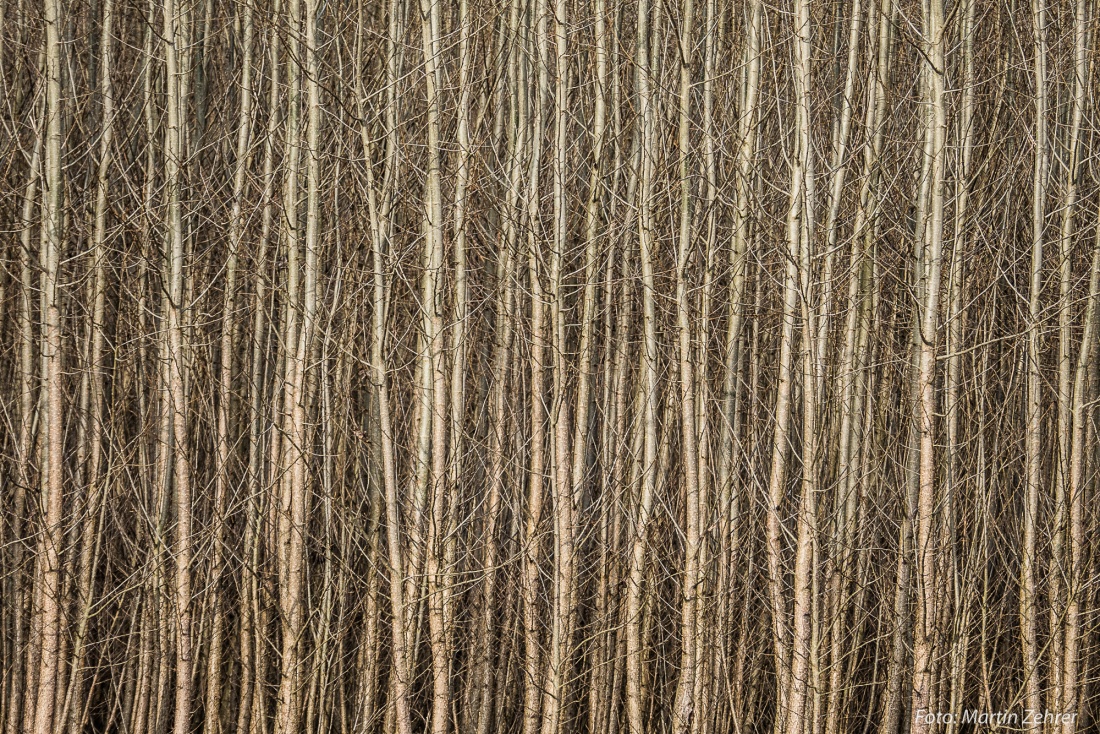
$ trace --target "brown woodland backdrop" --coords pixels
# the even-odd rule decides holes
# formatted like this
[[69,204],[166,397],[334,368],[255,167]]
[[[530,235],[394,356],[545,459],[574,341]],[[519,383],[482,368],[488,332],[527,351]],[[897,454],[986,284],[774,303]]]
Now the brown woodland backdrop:
[[342,0],[0,0],[0,726],[5,734],[646,734],[967,734],[963,710],[1020,714],[998,731],[1073,734],[1100,727],[1099,505],[1100,143],[1097,103],[1100,13],[1094,0]]

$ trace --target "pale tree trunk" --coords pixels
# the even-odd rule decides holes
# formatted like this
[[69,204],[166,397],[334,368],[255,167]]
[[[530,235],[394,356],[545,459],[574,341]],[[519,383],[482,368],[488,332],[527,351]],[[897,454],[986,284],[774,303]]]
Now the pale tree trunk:
[[280,340],[280,375],[275,384],[279,386],[275,393],[281,405],[274,421],[279,430],[273,443],[271,464],[276,495],[273,527],[280,637],[279,648],[280,656],[274,725],[274,734],[295,734],[300,711],[298,706],[301,628],[301,561],[304,512],[297,468],[303,464],[301,435],[297,421],[299,396],[296,390],[300,383],[296,371],[305,367],[299,359],[299,340],[302,329],[300,199],[299,180],[301,164],[301,80],[304,69],[301,0],[289,0],[285,11],[288,35],[287,110],[284,159],[283,208],[280,249],[287,265],[282,336]]
[[185,144],[184,120],[187,84],[187,68],[180,52],[185,43],[184,27],[189,16],[172,0],[165,0],[163,32],[166,67],[166,101],[165,168],[167,208],[165,247],[165,321],[167,354],[164,360],[167,387],[166,404],[171,422],[169,433],[172,452],[172,476],[174,483],[175,534],[172,553],[175,562],[173,611],[176,641],[173,734],[189,734],[191,721],[193,645],[191,600],[192,528],[191,468],[188,435],[188,411],[185,390],[186,311],[184,284],[184,255],[185,239],[182,197]]
[[1068,582],[1065,620],[1063,694],[1059,711],[1072,717],[1062,722],[1062,734],[1071,734],[1079,729],[1087,689],[1078,672],[1087,666],[1082,649],[1083,638],[1082,621],[1087,603],[1084,591],[1085,497],[1087,482],[1084,475],[1089,441],[1087,406],[1089,392],[1095,390],[1089,370],[1095,364],[1098,322],[1100,311],[1100,229],[1095,239],[1083,333],[1075,371],[1071,420],[1071,449],[1069,469],[1069,507],[1067,576]]
[[421,253],[418,315],[421,323],[416,337],[415,412],[410,438],[413,461],[407,502],[410,511],[409,546],[406,574],[405,597],[416,602],[410,607],[411,615],[406,621],[405,631],[412,672],[417,668],[420,646],[422,608],[428,600],[429,572],[425,572],[428,556],[432,554],[434,538],[430,538],[433,507],[429,507],[429,490],[435,490],[432,484],[433,392],[435,381],[433,356],[436,352],[436,342],[433,336],[433,319],[437,307],[436,281],[442,261],[436,266],[432,261],[437,233],[441,236],[443,223],[436,215],[432,192],[440,193],[439,114],[440,73],[433,25],[439,22],[433,9],[435,0],[420,0],[419,9],[421,20],[421,48],[425,74],[424,87],[428,112],[427,128],[430,139],[426,147],[428,158],[424,189],[422,194],[423,212],[420,217]]
[[[789,695],[794,691],[791,654],[792,644],[786,589],[786,571],[784,561],[783,523],[789,454],[795,330],[799,305],[800,272],[805,265],[802,254],[805,226],[802,221],[806,197],[804,190],[807,178],[805,167],[810,152],[802,147],[808,143],[809,121],[802,116],[807,103],[808,58],[801,58],[808,50],[801,45],[809,40],[809,19],[800,2],[796,8],[796,55],[800,60],[801,72],[796,83],[797,97],[795,148],[786,220],[786,265],[784,278],[779,357],[766,516],[766,546],[776,681],[776,716],[774,730],[776,734],[784,734],[795,718],[800,721],[804,713],[801,704],[796,710],[790,706]],[[809,541],[802,527],[802,512],[799,512],[799,559],[803,543]],[[807,318],[811,307],[807,302],[803,307],[803,316]],[[808,565],[804,559],[801,563],[802,571],[809,571]],[[813,390],[812,382],[802,389]],[[808,609],[800,608],[798,612],[807,613]],[[809,343],[803,349],[813,349]]]
[[[786,718],[788,684],[790,680],[790,645],[784,571],[782,560],[782,511],[784,504],[789,441],[792,364],[795,318],[798,297],[797,284],[797,267],[793,256],[788,259],[784,289],[784,305],[779,362],[779,382],[776,403],[771,464],[768,483],[769,499],[767,510],[767,554],[773,637],[778,711],[777,722]],[[782,734],[785,723],[777,725],[777,734]]]
[[687,280],[692,250],[692,188],[690,158],[691,132],[690,128],[693,48],[692,41],[694,0],[684,0],[678,43],[680,73],[678,138],[680,199],[676,286],[681,422],[681,460],[683,464],[686,531],[684,571],[681,586],[680,642],[681,646],[680,674],[673,704],[673,731],[677,734],[685,734],[691,730],[695,706],[695,680],[697,664],[697,622],[696,609],[700,588],[701,518],[696,413],[696,381],[693,360],[692,323]]
[[446,372],[443,355],[445,337],[440,289],[444,257],[444,232],[440,140],[442,75],[439,45],[440,8],[437,0],[420,0],[427,109],[427,178],[424,196],[422,307],[423,313],[423,346],[422,369],[431,374],[425,378],[426,394],[422,399],[431,407],[420,414],[430,423],[431,487],[431,511],[425,543],[429,625],[432,665],[432,692],[431,731],[435,734],[446,734],[450,717],[450,663],[446,641],[445,608],[447,595],[443,545],[447,542],[446,507],[448,503],[447,468],[447,429],[450,418],[447,414]]
[[[12,614],[12,659],[4,731],[13,734],[22,731],[20,717],[34,692],[29,690],[30,650],[38,644],[33,626],[28,625],[28,613],[37,614],[31,604],[32,590],[24,569],[26,561],[23,538],[24,520],[27,511],[29,491],[33,485],[33,460],[35,433],[35,406],[38,396],[34,354],[36,341],[32,300],[33,280],[31,257],[31,240],[37,191],[41,176],[42,152],[42,136],[37,136],[30,159],[21,212],[22,218],[19,242],[20,293],[19,298],[19,384],[19,428],[17,437],[12,516],[12,534],[15,541],[12,556],[13,572],[11,604],[15,607]],[[44,105],[35,115],[41,120],[45,110]]]
[[658,355],[654,273],[654,247],[655,225],[652,208],[656,145],[656,104],[652,89],[656,82],[649,36],[659,37],[651,21],[648,0],[640,0],[637,14],[636,87],[638,96],[640,136],[640,182],[638,194],[638,242],[642,277],[643,337],[641,375],[639,383],[640,415],[637,419],[642,438],[643,452],[639,478],[637,507],[633,525],[625,603],[626,625],[626,710],[630,734],[642,734],[646,729],[643,715],[644,673],[643,594],[649,526],[656,491],[658,466],[657,424],[658,378]]
[[[154,545],[145,582],[142,615],[143,621],[140,674],[131,725],[134,730],[142,730],[156,714],[154,695],[154,664],[160,667],[158,659],[166,653],[162,641],[164,637],[155,627],[155,610],[160,610],[163,567],[162,516],[163,499],[162,464],[164,420],[156,433],[157,443],[150,447],[150,441],[142,441],[142,464],[153,469],[142,473],[147,496],[145,500],[153,519],[145,535]],[[143,240],[139,287],[141,291],[138,301],[141,328],[148,333],[149,326],[148,265],[154,228],[153,202],[155,157],[155,136],[153,102],[154,72],[154,41],[158,6],[155,0],[149,0],[145,17],[146,27],[142,56],[143,70],[142,76],[143,88],[142,108],[145,138],[142,202],[142,228]],[[143,339],[138,346],[138,374],[144,376],[153,372],[148,369],[147,340]],[[139,413],[144,427],[150,423],[150,407],[144,391],[139,391]],[[158,405],[162,405],[163,381],[148,379],[155,386],[149,392],[156,396]],[[162,485],[152,490],[153,482]]]
[[372,375],[379,411],[383,480],[385,488],[387,543],[389,565],[392,639],[394,661],[393,690],[397,734],[412,734],[409,692],[411,677],[405,630],[405,563],[402,556],[400,505],[398,492],[394,451],[393,424],[391,414],[388,383],[388,371],[384,357],[386,326],[385,312],[386,308],[385,259],[381,237],[372,237],[373,283],[371,354]]
[[42,268],[41,319],[41,347],[43,417],[40,437],[42,464],[40,471],[43,511],[36,552],[35,594],[36,641],[39,657],[37,665],[27,668],[37,675],[37,686],[30,689],[34,696],[33,734],[52,734],[60,661],[62,610],[60,567],[63,538],[63,475],[64,427],[62,374],[63,358],[60,270],[64,240],[62,204],[63,200],[62,153],[62,57],[61,26],[63,21],[60,0],[48,0],[45,4],[45,75],[46,97],[42,219],[40,264]]
[[[813,241],[815,226],[814,164],[811,145],[810,68],[812,50],[810,5],[808,0],[796,2],[795,83],[798,158],[792,173],[792,200],[788,221],[788,244],[792,258],[798,253],[798,277],[802,314],[802,471],[793,582],[793,620],[791,630],[791,644],[785,734],[802,734],[805,723],[811,719],[807,710],[812,678],[811,667],[815,591],[817,587],[816,549],[817,537],[818,449],[817,395],[820,383],[817,339],[823,339],[825,335],[816,335],[813,263]],[[822,293],[821,309],[827,309],[828,297]],[[824,281],[829,278],[827,265]]]
[[[1027,335],[1025,466],[1025,489],[1020,570],[1020,616],[1024,701],[1026,708],[1035,711],[1041,710],[1043,682],[1039,665],[1038,595],[1036,574],[1038,561],[1039,510],[1042,476],[1042,438],[1041,311],[1046,185],[1048,176],[1046,62],[1047,49],[1045,0],[1032,0],[1035,95],[1035,150],[1031,208],[1032,222],[1031,257]],[[1035,732],[1042,731],[1042,723],[1030,719],[1029,730]]]
[[926,712],[933,704],[933,648],[938,617],[936,606],[936,522],[937,506],[934,421],[937,403],[935,389],[943,231],[946,142],[946,108],[944,99],[945,51],[944,10],[941,0],[930,0],[924,23],[924,49],[926,56],[924,71],[926,141],[928,178],[922,189],[927,190],[927,204],[924,217],[917,218],[922,289],[918,289],[918,296],[924,295],[918,309],[919,331],[916,420],[919,445],[919,489],[916,509],[916,553],[917,597],[913,647],[914,661],[911,706],[912,732],[932,732],[933,726],[928,717],[919,715],[922,709]]
[[524,550],[523,591],[524,603],[524,734],[534,734],[539,728],[541,691],[539,683],[542,678],[540,657],[538,583],[542,540],[539,529],[542,511],[545,464],[544,391],[545,308],[542,302],[542,290],[534,253],[529,251],[529,280],[532,296],[531,343],[531,378],[530,413],[531,439],[528,499],[526,508],[523,540]]
[[[530,439],[527,502],[524,515],[523,552],[524,699],[523,734],[536,734],[540,729],[543,674],[541,656],[539,600],[539,567],[543,542],[540,533],[546,466],[546,430],[545,419],[547,400],[545,392],[546,326],[546,308],[541,271],[539,237],[542,233],[539,217],[539,175],[549,82],[547,66],[548,48],[546,28],[547,0],[539,0],[534,11],[536,30],[534,46],[539,73],[536,87],[528,72],[523,82],[535,93],[533,116],[531,121],[525,216],[527,233],[528,285],[530,292],[530,370],[529,421]],[[530,24],[524,30],[524,46],[530,50]]]
[[[1073,481],[1075,442],[1074,412],[1077,404],[1085,400],[1085,384],[1078,387],[1071,360],[1072,322],[1072,277],[1073,243],[1076,233],[1075,210],[1077,205],[1080,170],[1080,140],[1089,65],[1088,0],[1078,0],[1074,5],[1074,76],[1068,138],[1066,145],[1066,167],[1062,193],[1059,264],[1059,342],[1058,419],[1059,459],[1055,482],[1054,540],[1051,555],[1050,591],[1051,677],[1046,709],[1067,713],[1076,713],[1076,689],[1077,661],[1069,661],[1070,654],[1077,656],[1077,631],[1079,608],[1074,606],[1075,589],[1062,592],[1063,578],[1069,586],[1076,582],[1071,569],[1080,560],[1074,557],[1073,499],[1076,488]],[[1091,351],[1089,340],[1093,338],[1087,307],[1079,363]]]
[[[170,518],[173,502],[172,487],[174,448],[174,426],[170,388],[171,346],[168,338],[167,315],[170,308],[170,293],[164,282],[170,270],[165,243],[171,236],[167,231],[161,243],[159,270],[150,272],[150,285],[154,294],[159,292],[160,307],[159,334],[156,345],[157,391],[156,395],[157,433],[155,448],[153,508],[156,518],[154,541],[156,545],[150,601],[155,605],[154,622],[157,635],[155,658],[156,674],[149,711],[150,723],[163,732],[169,724],[173,662],[178,652],[171,650],[175,644],[175,604],[170,563],[174,544],[169,540]],[[156,217],[153,212],[155,191],[153,168],[155,157],[153,140],[158,136],[151,111],[148,123],[150,145],[148,198],[149,214],[149,231],[151,242],[155,244]],[[167,86],[167,67],[163,83]]]
[[[378,674],[381,667],[378,658],[382,637],[382,621],[380,611],[380,572],[376,571],[368,579],[363,615],[365,625],[356,655],[356,697],[351,711],[352,721],[349,729],[356,734],[362,734],[373,724],[378,708]],[[370,506],[370,515],[367,529],[368,557],[376,567],[383,563],[380,547],[381,541],[381,516],[383,497],[381,438],[376,400],[373,392],[369,397],[371,408],[369,415],[371,422],[366,431],[368,446],[366,460],[358,460],[354,470],[359,476],[359,482],[367,484]]]
[[709,734],[712,730],[720,686],[715,682],[720,676],[726,631],[724,613],[715,618],[715,611],[722,609],[723,601],[715,602],[726,593],[719,587],[726,555],[711,552],[715,545],[721,547],[720,536],[716,545],[712,539],[714,531],[721,532],[724,505],[714,509],[711,498],[715,475],[711,460],[714,447],[712,420],[713,391],[710,374],[710,347],[713,332],[712,315],[715,304],[715,270],[718,247],[718,170],[715,125],[715,69],[717,48],[718,8],[715,0],[707,0],[704,31],[702,94],[703,98],[702,149],[705,190],[702,201],[705,233],[704,273],[699,312],[700,333],[695,348],[698,369],[696,405],[696,427],[699,438],[698,462],[701,545],[699,563],[702,576],[699,598],[695,606],[697,630],[695,637],[695,657],[700,667],[696,675],[694,696],[698,709],[692,725],[693,734]]
[[582,462],[586,452],[584,442],[571,447],[570,405],[566,395],[567,381],[565,317],[562,266],[568,235],[568,221],[566,169],[567,157],[569,65],[566,35],[566,0],[555,0],[553,9],[554,65],[554,138],[552,172],[553,178],[553,244],[549,274],[552,366],[552,391],[550,407],[550,422],[553,445],[551,457],[554,513],[554,560],[553,609],[550,646],[544,689],[542,734],[560,734],[567,693],[566,684],[571,656],[574,590],[574,489],[572,484],[575,461]]
[[[472,93],[470,81],[472,60],[471,37],[473,26],[468,0],[459,0],[459,83],[456,131],[459,147],[453,198],[454,300],[452,314],[453,326],[451,330],[454,354],[450,374],[449,436],[447,476],[448,503],[446,509],[443,554],[443,638],[449,676],[453,675],[456,631],[455,575],[458,571],[456,557],[458,551],[460,522],[458,518],[462,497],[466,427],[467,379],[469,364],[467,345],[470,315],[469,301],[467,247],[471,169],[473,160],[471,141],[470,98]],[[451,707],[456,716],[455,727],[459,726],[456,707]]]

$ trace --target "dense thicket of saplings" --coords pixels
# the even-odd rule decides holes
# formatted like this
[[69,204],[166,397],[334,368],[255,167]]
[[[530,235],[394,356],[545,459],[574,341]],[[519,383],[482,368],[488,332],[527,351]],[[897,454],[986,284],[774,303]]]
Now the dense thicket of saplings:
[[1034,734],[1094,731],[1100,700],[1098,450],[1100,262],[1097,14],[1090,0],[473,0],[24,0],[0,2],[0,726],[5,734],[573,734],[964,734],[970,710]]

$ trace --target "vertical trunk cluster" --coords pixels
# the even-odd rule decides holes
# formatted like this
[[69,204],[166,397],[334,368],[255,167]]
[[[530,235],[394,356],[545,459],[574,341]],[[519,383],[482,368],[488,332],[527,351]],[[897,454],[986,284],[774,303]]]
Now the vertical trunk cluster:
[[5,105],[0,188],[0,486],[0,726],[5,734],[148,732],[152,734],[395,734],[509,731],[536,734],[960,732],[985,725],[1070,734],[1097,726],[1095,600],[1098,345],[1100,328],[1100,188],[1093,178],[1096,15],[1091,0],[1033,0],[1027,9],[925,0],[786,1],[437,0],[27,1],[0,3],[0,87]]

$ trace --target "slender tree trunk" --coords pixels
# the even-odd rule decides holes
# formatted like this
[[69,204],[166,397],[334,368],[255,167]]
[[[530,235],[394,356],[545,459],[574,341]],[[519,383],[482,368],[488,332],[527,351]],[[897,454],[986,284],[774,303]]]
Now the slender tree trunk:
[[[529,422],[530,438],[528,482],[528,499],[526,504],[523,540],[524,554],[523,582],[524,634],[524,734],[536,734],[540,727],[543,674],[541,657],[539,598],[541,552],[543,543],[540,532],[546,470],[546,432],[545,417],[547,402],[545,393],[546,309],[541,270],[539,240],[542,230],[539,214],[539,172],[545,121],[546,99],[549,93],[548,44],[546,29],[546,0],[539,0],[533,18],[536,28],[534,47],[539,70],[537,86],[528,87],[534,91],[533,112],[527,178],[526,225],[527,229],[528,285],[530,292],[530,389]],[[524,29],[524,43],[530,49],[530,26]],[[526,77],[523,84],[531,84]]]
[[1095,363],[1097,335],[1100,321],[1100,229],[1095,239],[1083,333],[1075,371],[1071,420],[1071,449],[1069,471],[1068,589],[1065,619],[1063,690],[1060,712],[1070,716],[1062,721],[1062,734],[1070,734],[1078,730],[1087,690],[1078,673],[1087,665],[1082,659],[1082,618],[1086,603],[1082,588],[1084,582],[1083,555],[1085,536],[1085,499],[1086,484],[1084,473],[1089,438],[1085,408],[1089,391],[1093,390],[1089,368]]
[[[14,485],[11,534],[15,541],[12,556],[13,573],[12,583],[12,660],[4,731],[13,734],[22,731],[20,717],[35,692],[29,690],[28,682],[33,668],[24,664],[30,657],[30,652],[38,643],[33,625],[28,624],[37,612],[32,606],[33,591],[24,568],[26,561],[23,536],[24,522],[28,507],[27,495],[34,483],[34,476],[35,406],[38,396],[34,354],[36,340],[32,298],[33,280],[31,258],[31,240],[37,191],[41,176],[42,154],[42,136],[37,136],[30,159],[21,212],[22,217],[19,245],[20,288],[19,303],[19,425]],[[36,115],[44,122],[45,105]]]
[[[1039,665],[1038,596],[1036,574],[1039,526],[1038,517],[1042,477],[1042,392],[1040,327],[1045,217],[1046,181],[1048,176],[1046,62],[1046,13],[1045,0],[1032,0],[1033,23],[1035,98],[1035,152],[1032,197],[1032,219],[1031,264],[1027,339],[1025,504],[1023,521],[1020,575],[1020,614],[1024,699],[1026,707],[1034,711],[1041,710],[1043,682]],[[1031,732],[1041,731],[1042,723],[1033,721],[1027,726]]]
[[679,154],[680,201],[676,285],[681,417],[681,459],[684,475],[686,534],[684,572],[681,587],[681,619],[680,623],[681,653],[680,674],[673,705],[673,732],[684,734],[691,730],[695,704],[695,678],[698,665],[696,639],[698,633],[696,611],[700,588],[700,564],[702,524],[700,500],[695,367],[693,363],[692,324],[687,281],[691,255],[692,219],[692,188],[690,160],[691,132],[690,128],[693,48],[692,39],[694,5],[692,0],[685,0],[679,31],[679,63],[680,71],[678,144]]
[[575,537],[573,472],[577,461],[583,462],[587,450],[583,442],[571,447],[570,403],[567,398],[566,336],[562,265],[568,243],[567,171],[569,62],[566,36],[567,12],[565,0],[555,0],[553,9],[554,69],[553,224],[553,244],[549,274],[552,366],[552,388],[550,422],[553,445],[551,462],[553,483],[555,568],[550,647],[544,689],[542,734],[560,734],[567,693],[566,684],[571,656],[574,595],[574,541]]
[[936,548],[934,531],[937,506],[934,420],[937,406],[935,388],[942,251],[946,141],[946,108],[944,98],[945,49],[944,12],[941,0],[930,0],[925,19],[924,30],[925,64],[926,148],[929,152],[926,219],[918,218],[918,236],[922,238],[920,268],[923,297],[919,310],[919,349],[917,385],[917,431],[919,442],[919,492],[916,509],[916,532],[917,608],[914,629],[914,667],[912,691],[913,732],[933,731],[928,716],[920,716],[921,709],[927,713],[933,704],[933,649],[937,616],[935,588]]
[[800,211],[803,199],[801,188],[806,181],[801,169],[802,163],[798,161],[792,169],[792,179],[787,218],[787,251],[784,285],[777,387],[768,491],[766,542],[776,681],[776,717],[775,734],[784,734],[790,716],[802,716],[801,710],[796,714],[789,713],[788,694],[791,689],[791,646],[783,553],[783,509],[785,504],[790,430],[795,329],[799,296],[798,283],[801,235]]
[[189,16],[172,0],[165,0],[163,33],[166,64],[166,100],[165,165],[167,208],[165,273],[165,302],[167,407],[171,422],[172,476],[174,483],[175,534],[172,553],[175,561],[173,611],[176,641],[173,734],[187,734],[190,730],[193,683],[192,674],[193,650],[191,596],[192,528],[191,470],[188,435],[188,411],[185,391],[186,369],[185,361],[187,305],[184,301],[184,252],[185,242],[183,202],[185,139],[183,115],[186,103],[187,66],[180,53],[185,43],[184,27]]
[[643,584],[645,575],[649,525],[656,491],[658,466],[657,422],[658,380],[658,355],[654,271],[654,247],[655,225],[652,208],[656,145],[656,104],[652,89],[656,82],[650,44],[651,35],[658,37],[657,28],[652,28],[648,0],[640,0],[637,15],[636,84],[639,108],[641,177],[638,195],[638,234],[642,284],[643,323],[642,374],[639,389],[641,415],[639,421],[643,447],[643,454],[638,483],[638,497],[629,562],[625,607],[626,621],[626,710],[630,734],[641,734],[646,730],[643,716],[644,684]]
[[[1055,486],[1055,516],[1050,579],[1052,655],[1050,673],[1053,679],[1047,699],[1047,710],[1076,713],[1076,687],[1077,661],[1070,661],[1068,655],[1077,655],[1077,631],[1079,608],[1072,608],[1075,592],[1068,589],[1063,598],[1062,579],[1069,585],[1076,582],[1071,567],[1077,566],[1073,544],[1073,518],[1072,497],[1076,490],[1072,477],[1075,446],[1074,410],[1076,403],[1085,398],[1078,391],[1071,360],[1072,310],[1071,306],[1073,245],[1076,227],[1075,217],[1080,171],[1080,138],[1089,63],[1088,4],[1085,0],[1077,0],[1074,7],[1074,77],[1068,138],[1066,145],[1066,170],[1062,189],[1059,265],[1059,352],[1058,415],[1059,457]],[[1085,334],[1082,339],[1079,361],[1088,353],[1094,336],[1089,321],[1090,307],[1086,308]],[[1067,553],[1067,540],[1071,547]]]
[[[820,386],[818,360],[821,353],[816,341],[825,337],[816,335],[813,264],[813,240],[815,229],[814,164],[811,145],[811,109],[809,100],[811,43],[811,22],[809,1],[796,2],[795,79],[798,159],[792,173],[792,202],[788,220],[788,241],[791,254],[799,252],[798,279],[802,312],[802,472],[793,583],[793,621],[791,629],[791,644],[785,734],[802,734],[804,723],[809,720],[808,699],[812,683],[811,668],[813,629],[813,608],[817,579],[816,548],[817,536],[818,448],[817,394]],[[822,310],[828,307],[828,295],[822,295]],[[830,277],[826,266],[825,283]]]
[[60,664],[62,608],[60,567],[63,537],[63,477],[64,427],[62,374],[63,358],[60,270],[64,242],[63,217],[62,137],[63,131],[61,88],[62,81],[61,4],[58,0],[48,0],[45,4],[45,74],[46,96],[42,221],[42,251],[40,257],[42,272],[41,352],[44,417],[40,440],[42,445],[41,491],[44,503],[36,557],[35,594],[40,669],[37,673],[33,726],[34,734],[48,734],[54,730],[53,719]]
[[[420,0],[427,109],[427,178],[424,196],[424,229],[422,294],[423,328],[421,367],[425,374],[425,389],[420,417],[430,423],[431,487],[431,513],[426,540],[429,623],[433,674],[431,728],[433,734],[445,734],[450,716],[450,663],[447,651],[444,613],[446,590],[443,546],[446,541],[447,467],[447,429],[450,418],[447,414],[446,372],[443,357],[445,334],[443,328],[442,298],[439,291],[444,259],[444,229],[441,178],[440,126],[442,85],[439,40],[440,9],[437,0]],[[422,437],[427,430],[421,425]]]

